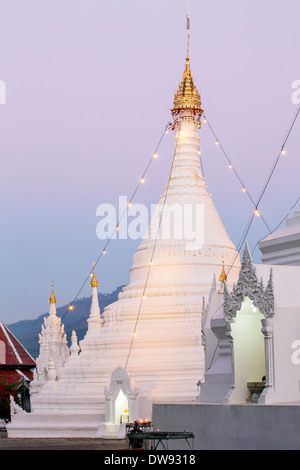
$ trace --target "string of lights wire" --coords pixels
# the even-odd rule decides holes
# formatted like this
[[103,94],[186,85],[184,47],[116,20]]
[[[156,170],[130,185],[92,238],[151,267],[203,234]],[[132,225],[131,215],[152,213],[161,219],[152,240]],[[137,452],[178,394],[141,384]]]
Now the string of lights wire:
[[245,242],[247,236],[249,232],[255,215],[260,216],[260,212],[258,211],[258,207],[269,185],[278,163],[281,157],[286,154],[285,148],[292,131],[294,127],[300,112],[300,105],[299,105],[288,129],[282,144],[280,148],[280,151],[275,160],[272,166],[268,177],[263,187],[257,202],[256,204],[256,208],[252,215],[251,214],[250,220],[247,225],[245,231],[233,260],[226,274],[227,276],[231,270],[241,249]]
[[180,133],[181,123],[179,123],[178,128],[177,138],[175,144],[175,150],[174,152],[168,179],[163,201],[162,208],[160,212],[160,216],[156,236],[154,242],[151,256],[150,261],[147,272],[146,279],[144,284],[143,293],[141,297],[139,308],[131,340],[129,348],[128,354],[125,365],[125,371],[127,368],[132,349],[133,345],[133,341],[137,334],[136,332],[139,319],[147,287],[151,268],[153,264],[153,260],[156,247],[158,239],[162,221],[163,214],[166,202],[169,189],[170,178],[172,173],[177,148],[178,140]]
[[243,193],[247,194],[248,197],[253,205],[255,209],[255,213],[260,215],[262,220],[271,234],[271,230],[258,208],[258,204],[255,203],[254,200],[248,190],[232,163],[232,162],[225,150],[222,144],[218,138],[215,132],[207,118],[205,114],[203,122],[206,123],[215,139],[215,142],[218,146],[222,152],[226,159],[228,163],[228,167],[233,171],[239,182],[241,184]]
[[70,311],[74,309],[74,304],[80,294],[91,276],[94,269],[103,256],[106,254],[106,250],[109,244],[119,229],[120,224],[126,214],[128,210],[132,205],[134,197],[135,197],[137,192],[140,187],[145,181],[145,177],[154,159],[158,158],[157,152],[170,125],[170,122],[168,122],[160,138],[150,159],[141,177],[130,198],[126,208],[123,212],[121,216],[118,220],[117,224],[112,233],[108,239],[104,247],[96,260],[93,264],[93,267],[88,274],[72,301],[69,305],[61,320],[63,320],[68,313]]

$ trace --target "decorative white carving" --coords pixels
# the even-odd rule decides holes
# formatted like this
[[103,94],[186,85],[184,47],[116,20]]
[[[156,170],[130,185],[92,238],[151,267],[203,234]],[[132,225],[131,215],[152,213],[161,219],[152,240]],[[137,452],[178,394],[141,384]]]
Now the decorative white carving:
[[224,282],[224,317],[227,322],[229,322],[235,317],[237,312],[241,309],[242,302],[246,296],[250,298],[253,302],[253,303],[266,318],[274,316],[274,299],[272,273],[272,268],[270,271],[270,277],[266,289],[264,289],[262,280],[259,281],[257,277],[255,268],[247,242],[245,248],[243,255],[242,263],[238,281],[236,285],[234,283],[232,293],[230,294],[227,287],[226,282]]
[[125,394],[134,399],[138,394],[138,389],[136,386],[132,387],[133,384],[130,377],[126,371],[122,366],[119,366],[112,372],[111,377],[110,386],[109,390],[105,386],[105,396],[107,399],[111,399],[115,397],[120,389],[120,384],[122,384],[121,388]]

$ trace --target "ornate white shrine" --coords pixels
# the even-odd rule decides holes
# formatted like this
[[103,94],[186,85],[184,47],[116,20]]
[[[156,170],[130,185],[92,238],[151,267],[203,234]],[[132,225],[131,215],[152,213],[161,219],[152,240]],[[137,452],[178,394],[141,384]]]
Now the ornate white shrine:
[[200,390],[199,403],[220,403],[229,404],[254,403],[263,404],[300,403],[299,385],[300,381],[300,295],[298,287],[300,280],[300,267],[283,266],[254,265],[247,244],[243,256],[242,264],[238,281],[230,292],[225,281],[221,283],[213,282],[208,304],[205,307],[202,318],[203,343],[205,350],[205,374],[199,381]]
[[36,368],[34,372],[34,379],[31,383],[31,395],[37,393],[40,389],[48,380],[52,380],[53,374],[55,379],[59,376],[59,370],[63,367],[69,356],[69,350],[63,324],[61,324],[61,319],[56,314],[56,299],[54,294],[53,285],[49,301],[50,307],[48,316],[44,318],[44,322],[42,326],[42,330],[39,336],[39,340],[40,350],[39,355],[36,361]]

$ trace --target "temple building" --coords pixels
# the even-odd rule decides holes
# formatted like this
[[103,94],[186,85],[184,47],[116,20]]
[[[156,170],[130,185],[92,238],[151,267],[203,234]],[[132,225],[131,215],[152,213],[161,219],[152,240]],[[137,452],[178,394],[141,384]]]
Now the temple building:
[[34,377],[34,375],[36,364],[34,360],[28,352],[17,339],[3,322],[0,321],[0,380],[4,382],[8,385],[18,384],[16,389],[20,392],[20,396],[22,407],[25,411],[30,411],[31,407],[30,402],[30,385]]
[[83,340],[78,344],[75,331],[72,336],[72,345],[67,352],[63,330],[55,314],[55,303],[52,296],[50,312],[40,336],[40,355],[37,362],[37,372],[32,389],[32,413],[15,416],[8,428],[8,437],[113,437],[124,436],[124,424],[139,419],[151,419],[152,403],[159,401],[174,403],[196,401],[197,383],[205,371],[205,359],[201,329],[203,298],[208,301],[212,280],[230,269],[227,284],[231,289],[239,277],[240,263],[239,256],[226,231],[207,188],[201,169],[199,151],[200,141],[198,133],[202,115],[201,100],[190,67],[188,26],[188,46],[183,76],[175,95],[172,109],[175,149],[171,172],[147,231],[133,258],[129,283],[120,294],[118,300],[100,312],[97,293],[98,283],[93,269],[91,281],[92,301],[87,332]]
[[262,253],[262,262],[266,264],[281,265],[289,265],[300,266],[300,211],[296,211],[293,216],[286,221],[286,227],[280,229],[260,241],[259,246]]
[[[153,419],[156,426],[162,431],[175,432],[179,426],[183,429],[188,429],[195,434],[195,449],[299,449],[298,425],[300,417],[300,296],[299,291],[300,267],[292,263],[283,265],[254,264],[247,242],[243,254],[238,281],[233,287],[229,287],[225,279],[213,279],[210,294],[202,313],[202,342],[205,352],[205,372],[199,377],[197,404],[154,404],[153,409]],[[282,231],[278,231],[274,238],[278,239]],[[176,416],[182,417],[180,424]]]

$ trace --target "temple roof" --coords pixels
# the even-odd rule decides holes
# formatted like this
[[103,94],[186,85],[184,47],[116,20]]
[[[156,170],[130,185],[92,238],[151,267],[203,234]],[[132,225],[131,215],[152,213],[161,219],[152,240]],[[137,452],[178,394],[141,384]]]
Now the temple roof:
[[7,326],[0,322],[0,343],[1,347],[0,356],[0,364],[8,366],[16,366],[16,369],[21,369],[21,371],[23,367],[27,368],[30,367],[35,368],[36,364],[34,360],[26,350],[10,331]]

